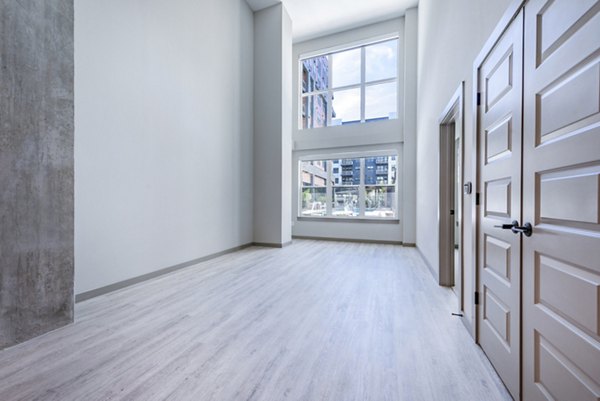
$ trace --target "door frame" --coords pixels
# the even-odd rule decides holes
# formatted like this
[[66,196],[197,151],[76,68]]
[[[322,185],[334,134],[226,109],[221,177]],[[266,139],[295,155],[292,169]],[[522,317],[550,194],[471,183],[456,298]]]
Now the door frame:
[[472,327],[470,328],[471,334],[474,338],[476,343],[479,344],[479,329],[480,325],[479,312],[480,302],[476,302],[479,295],[480,284],[480,276],[479,272],[482,267],[479,262],[478,242],[479,226],[479,211],[480,206],[479,201],[481,190],[479,186],[480,173],[479,168],[479,146],[481,146],[479,139],[480,120],[479,116],[480,108],[480,99],[479,77],[480,69],[489,54],[498,42],[513,20],[517,17],[527,0],[513,0],[490,35],[473,63],[471,107],[473,126],[473,131],[471,147],[471,151],[474,156],[471,163],[471,171],[475,172],[473,179],[472,186],[473,196],[471,196],[471,224],[473,231],[471,246],[472,258],[474,266],[471,279],[474,292],[471,296],[471,301],[473,305],[473,312]]
[[[460,313],[464,311],[464,297],[462,280],[464,280],[464,198],[460,204],[460,215],[462,216],[459,229],[461,242],[460,253],[460,264],[459,268],[461,272],[459,284],[454,282],[456,266],[454,264],[454,247],[453,242],[455,228],[448,212],[453,201],[455,188],[454,177],[454,169],[450,168],[450,160],[448,156],[451,151],[454,155],[455,149],[454,145],[456,137],[460,137],[461,179],[461,184],[464,180],[464,80],[454,93],[438,120],[440,133],[439,166],[439,195],[438,210],[439,244],[439,284],[443,286],[456,286],[458,291],[458,304]],[[459,212],[455,210],[455,215]]]

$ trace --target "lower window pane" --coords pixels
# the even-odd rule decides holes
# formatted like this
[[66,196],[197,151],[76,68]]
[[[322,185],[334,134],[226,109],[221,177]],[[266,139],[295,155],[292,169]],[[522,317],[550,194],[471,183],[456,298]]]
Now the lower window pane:
[[325,187],[313,187],[309,188],[305,187],[302,190],[302,216],[326,216],[326,200],[327,200]]
[[396,216],[396,190],[395,186],[369,186],[365,188],[366,192],[365,205],[365,217],[391,218]]
[[302,216],[326,216],[327,189],[328,169],[327,161],[321,160],[314,161],[302,161],[300,166],[301,168],[301,179],[302,187],[301,194],[302,208],[301,212]]
[[333,216],[343,216],[352,217],[359,216],[360,212],[358,198],[359,200],[359,191],[358,187],[333,187],[333,205],[332,212]]

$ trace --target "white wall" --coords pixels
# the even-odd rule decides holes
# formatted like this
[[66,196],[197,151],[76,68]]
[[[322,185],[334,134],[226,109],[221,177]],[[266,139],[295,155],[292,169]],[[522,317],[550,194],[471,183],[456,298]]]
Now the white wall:
[[416,171],[417,167],[416,162],[417,107],[418,87],[417,83],[418,51],[418,8],[411,8],[406,11],[405,20],[405,39],[404,76],[404,159],[403,163],[404,175],[402,194],[402,202],[405,211],[403,222],[403,243],[408,244],[416,244]]
[[289,189],[292,181],[292,90],[293,81],[292,60],[293,47],[292,43],[293,35],[293,30],[292,21],[284,6],[282,6],[282,79],[283,85],[281,106],[282,104],[282,150],[283,154],[282,181],[282,237],[281,242],[285,244],[292,240],[292,194]]
[[[399,196],[399,220],[396,224],[365,222],[315,221],[299,220],[298,162],[300,158],[309,156],[314,157],[358,153],[369,151],[388,150],[399,155],[399,176],[398,189],[402,194],[403,184],[403,168],[402,160],[404,133],[404,62],[405,46],[413,46],[416,50],[416,43],[405,44],[405,18],[397,18],[391,20],[295,44],[293,50],[293,99],[292,116],[293,144],[294,148],[292,168],[293,168],[292,199],[293,226],[292,233],[296,236],[373,240],[401,242],[403,238],[403,217],[408,213],[414,214],[414,204],[405,206],[402,195]],[[347,125],[305,130],[299,129],[298,118],[298,95],[300,84],[298,73],[299,59],[304,55],[382,36],[389,34],[398,34],[400,43],[398,75],[399,79],[398,102],[398,119],[360,124]]]
[[255,109],[254,124],[254,241],[258,243],[282,245],[291,241],[291,194],[289,190],[291,183],[291,70],[292,28],[291,21],[283,5],[278,4],[256,12],[254,18],[255,32],[254,105]]
[[190,0],[159,1],[155,0],[75,0],[75,7],[75,292],[84,292],[241,245],[252,241],[253,51],[253,15],[244,0],[225,0],[205,2]]
[[[438,161],[439,147],[439,130],[438,119],[461,82],[465,81],[465,174],[464,182],[475,181],[475,172],[470,170],[475,151],[470,147],[473,137],[472,90],[473,61],[512,0],[479,1],[463,0],[445,1],[421,0],[419,6],[418,86],[417,140],[417,245],[432,268],[437,271],[439,254],[438,249],[438,215],[439,181]],[[471,246],[474,231],[466,220],[465,243],[465,278],[465,312],[468,319],[472,320],[472,295],[474,290],[471,284],[474,264]],[[468,196],[465,200],[464,216],[468,218],[471,214],[471,203]]]

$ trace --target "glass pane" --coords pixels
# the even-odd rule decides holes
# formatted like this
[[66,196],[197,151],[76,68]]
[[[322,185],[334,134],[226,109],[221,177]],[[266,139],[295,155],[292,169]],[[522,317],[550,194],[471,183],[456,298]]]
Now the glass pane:
[[302,93],[307,93],[317,91],[327,90],[329,87],[329,62],[327,56],[319,56],[301,61],[302,69]]
[[365,97],[365,117],[366,121],[385,120],[397,118],[397,83],[395,82],[390,83],[368,86],[365,88],[366,92]]
[[312,128],[318,128],[327,126],[328,100],[328,94],[320,94],[318,95],[310,95],[302,98],[302,119],[301,126],[303,129]]
[[358,202],[359,196],[360,172],[360,158],[353,159],[340,159],[332,160],[332,178],[333,182],[332,201],[332,212],[333,216],[344,216],[348,217],[359,216],[360,212],[360,207]]
[[338,91],[333,92],[332,107],[332,116],[331,125],[342,125],[360,122],[361,118],[360,101],[360,88]]
[[397,67],[398,39],[380,43],[365,47],[365,54],[366,81],[368,82],[385,79],[393,78],[397,78]]
[[333,187],[333,203],[332,212],[333,216],[342,216],[351,217],[358,216],[360,212],[358,203],[359,193],[358,187]]
[[314,102],[313,115],[313,128],[318,128],[327,126],[327,114],[328,104],[327,99],[328,95],[325,94],[318,95],[312,96]]
[[350,85],[359,84],[361,80],[361,49],[360,48],[332,54],[332,88],[341,87]]
[[337,159],[332,161],[332,179],[335,186],[350,186],[354,185],[358,186],[360,183],[360,158],[354,159]]
[[302,216],[326,216],[327,187],[327,161],[303,161],[301,164],[301,183],[302,187],[301,194],[302,208],[301,212]]
[[397,156],[381,156],[379,157],[365,158],[365,185],[375,185],[380,184],[393,185],[396,183],[397,173]]
[[302,187],[326,187],[327,179],[327,161],[301,161]]
[[390,218],[396,216],[396,190],[395,186],[371,186],[365,188],[366,192],[365,205],[365,217]]
[[326,188],[302,188],[302,210],[301,212],[302,216],[326,216]]

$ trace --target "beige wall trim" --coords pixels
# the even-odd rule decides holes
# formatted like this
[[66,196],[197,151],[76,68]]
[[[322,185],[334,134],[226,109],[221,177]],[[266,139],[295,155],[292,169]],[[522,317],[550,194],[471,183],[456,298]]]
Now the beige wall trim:
[[292,241],[287,241],[289,242],[281,243],[272,243],[254,242],[250,245],[252,246],[262,247],[273,248],[283,248],[287,246],[292,244]]
[[352,223],[375,224],[400,224],[400,219],[385,219],[363,218],[351,218],[329,217],[303,217],[299,216],[296,220],[300,221],[319,222],[328,224],[334,222]]
[[438,271],[433,268],[425,257],[421,250],[418,246],[415,246],[418,252],[420,257],[429,270],[432,275],[432,276],[436,282],[437,283],[439,284],[438,279]]
[[340,238],[330,237],[325,237],[303,236],[293,236],[293,239],[304,239],[308,240],[329,241],[341,242],[364,243],[376,244],[397,245],[404,245],[402,241],[389,241],[383,240],[361,239]]
[[416,244],[414,243],[403,243],[403,246],[406,247],[411,247],[416,248]]
[[171,273],[215,258],[244,249],[254,245],[253,243],[249,243],[232,248],[179,264],[142,275],[102,287],[75,295],[75,302],[80,302],[116,291],[145,281]]

